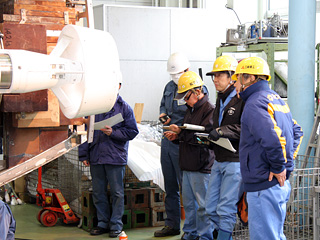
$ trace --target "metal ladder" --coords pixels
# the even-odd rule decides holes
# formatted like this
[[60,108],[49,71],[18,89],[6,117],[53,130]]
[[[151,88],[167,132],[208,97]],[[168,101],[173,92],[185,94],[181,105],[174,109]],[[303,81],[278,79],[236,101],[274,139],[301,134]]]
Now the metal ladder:
[[309,140],[305,153],[304,159],[302,164],[301,168],[306,168],[310,154],[312,153],[312,150],[314,150],[314,166],[312,167],[316,168],[319,167],[320,151],[320,142],[319,138],[317,134],[318,127],[320,122],[320,107],[318,107],[313,126]]

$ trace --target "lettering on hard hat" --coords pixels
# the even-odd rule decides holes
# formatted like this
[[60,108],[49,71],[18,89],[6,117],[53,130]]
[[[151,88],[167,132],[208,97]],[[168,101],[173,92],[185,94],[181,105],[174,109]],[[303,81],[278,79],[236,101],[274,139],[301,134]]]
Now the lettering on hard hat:
[[255,69],[255,66],[253,65],[245,65],[247,66],[242,66],[241,69]]

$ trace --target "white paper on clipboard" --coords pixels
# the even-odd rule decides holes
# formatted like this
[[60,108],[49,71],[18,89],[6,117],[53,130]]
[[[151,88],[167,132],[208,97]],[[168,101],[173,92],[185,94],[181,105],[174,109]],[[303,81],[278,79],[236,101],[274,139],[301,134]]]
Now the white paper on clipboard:
[[120,113],[116,114],[116,115],[102,121],[98,122],[97,121],[94,125],[94,130],[98,130],[102,129],[107,125],[111,127],[123,121],[124,120],[121,113]]
[[216,141],[211,140],[208,136],[210,135],[206,133],[195,133],[195,135],[201,138],[205,138],[211,142],[225,148],[226,149],[232,152],[236,152],[228,138],[220,138]]

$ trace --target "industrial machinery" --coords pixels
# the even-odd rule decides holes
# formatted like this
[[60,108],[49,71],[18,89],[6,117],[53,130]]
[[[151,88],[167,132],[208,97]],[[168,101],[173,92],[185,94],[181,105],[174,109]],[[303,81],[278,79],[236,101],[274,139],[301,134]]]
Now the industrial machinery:
[[54,226],[57,222],[59,218],[63,220],[64,223],[69,224],[74,223],[78,223],[79,219],[73,212],[66,201],[59,189],[42,189],[42,166],[38,170],[38,182],[37,189],[36,204],[42,207],[37,216],[38,221],[45,226],[49,227]]
[[116,99],[120,80],[122,77],[120,70],[120,64],[116,44],[112,36],[106,32],[73,25],[67,25],[61,32],[57,45],[50,55],[43,54],[22,50],[0,50],[0,93],[23,93],[46,89],[51,89],[58,99],[62,111],[67,118],[71,119],[100,113],[107,112],[112,108]]
[[288,40],[288,23],[281,19],[281,17],[277,14],[273,14],[269,19],[256,21],[247,28],[245,24],[241,24],[237,26],[237,29],[227,29],[226,44],[232,45],[249,44],[268,42],[275,42],[286,43]]

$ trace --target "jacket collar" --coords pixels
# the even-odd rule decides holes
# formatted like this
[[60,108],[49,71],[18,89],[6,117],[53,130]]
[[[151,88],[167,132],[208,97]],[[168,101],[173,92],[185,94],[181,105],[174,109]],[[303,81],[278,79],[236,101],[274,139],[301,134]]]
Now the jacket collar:
[[242,92],[239,93],[240,97],[245,101],[254,93],[256,92],[270,90],[268,83],[269,82],[265,80],[261,80],[257,82],[250,86]]
[[224,102],[231,92],[235,89],[234,85],[231,85],[226,91],[222,93],[220,92],[218,92],[218,95],[219,99],[220,99]]

